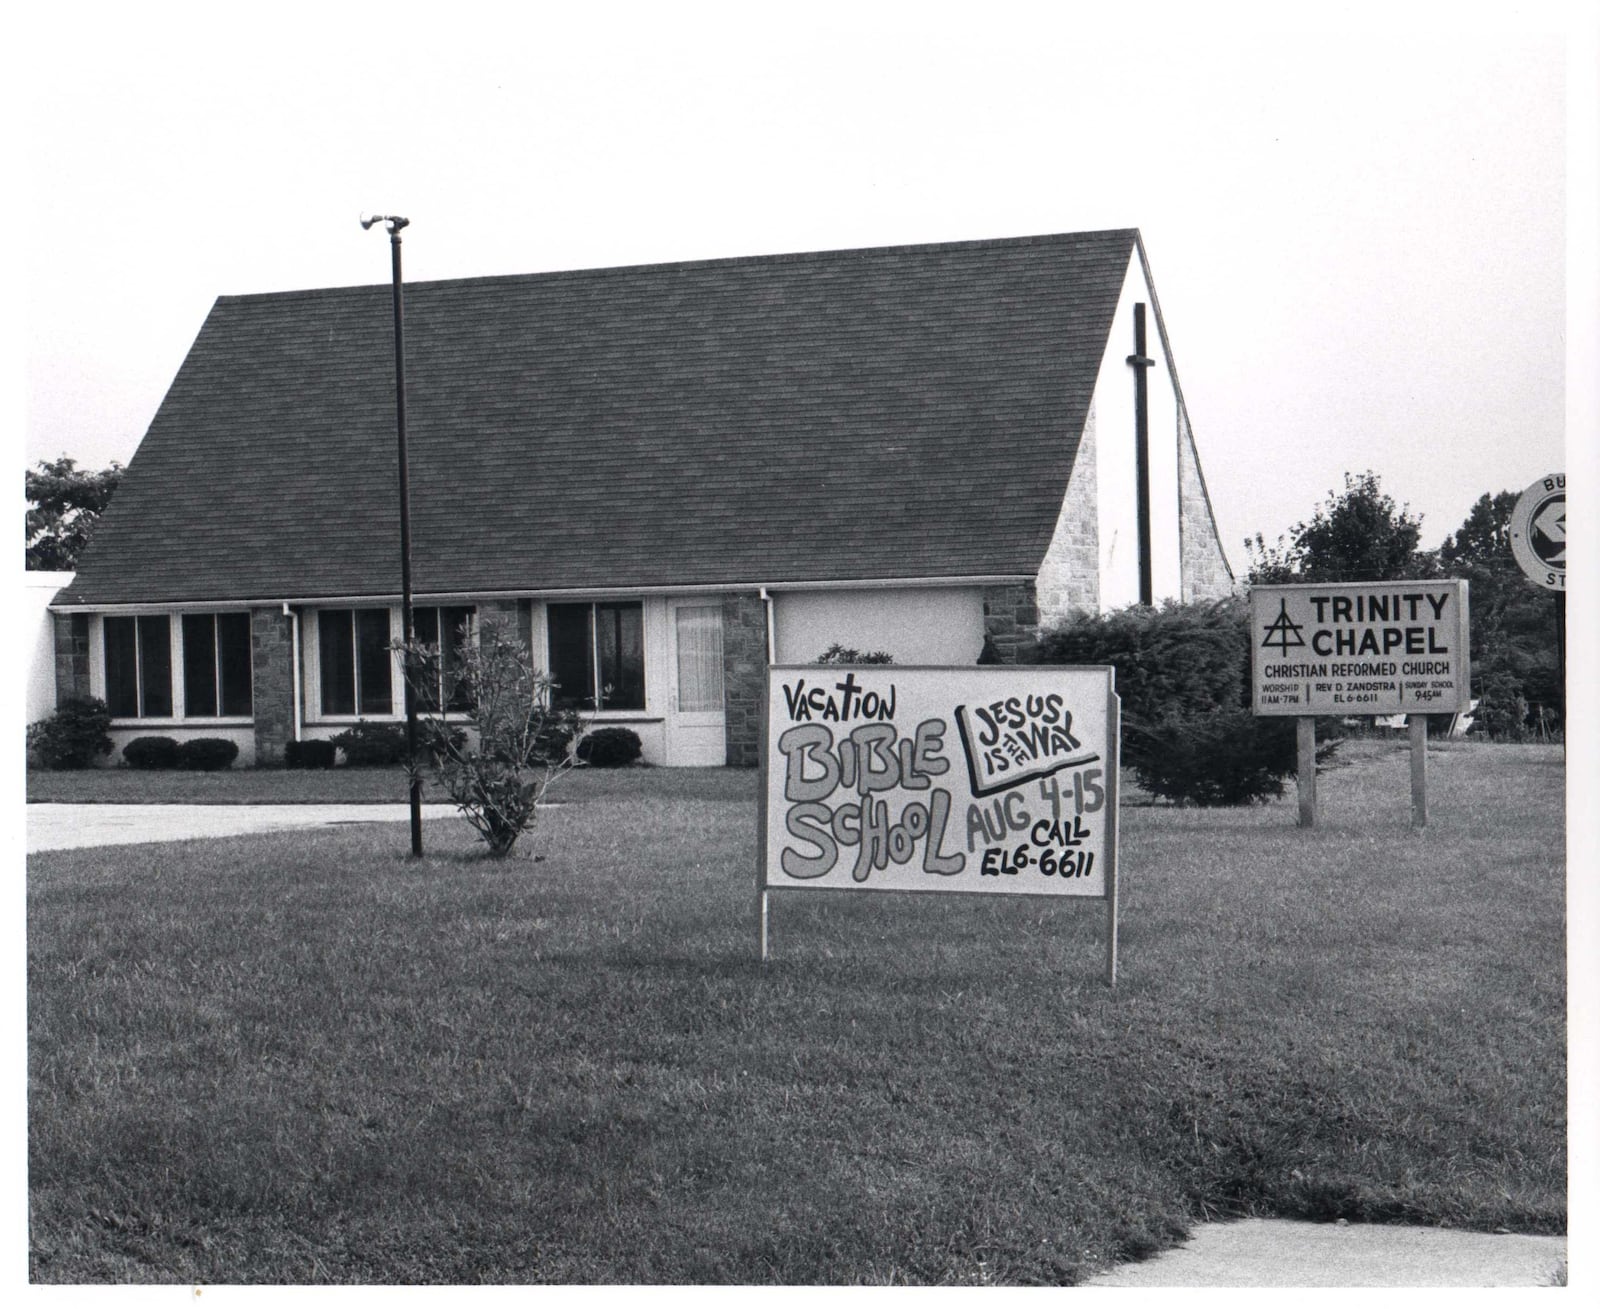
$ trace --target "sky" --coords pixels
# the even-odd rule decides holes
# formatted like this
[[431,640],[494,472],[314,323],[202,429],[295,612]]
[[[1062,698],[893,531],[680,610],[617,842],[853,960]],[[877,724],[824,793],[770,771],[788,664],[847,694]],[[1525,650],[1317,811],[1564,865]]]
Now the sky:
[[1087,5],[453,6],[446,26],[432,7],[260,6],[248,22],[161,4],[36,18],[21,102],[26,186],[21,193],[24,459],[67,455],[90,467],[130,458],[217,295],[386,281],[390,266],[381,228],[361,230],[362,212],[404,213],[407,280],[1135,226],[1142,230],[1225,548],[1240,572],[1248,534],[1274,539],[1313,512],[1348,472],[1377,471],[1387,492],[1423,519],[1423,544],[1436,546],[1484,492],[1521,488],[1564,465],[1566,69],[1562,6],[1400,6],[1320,8],[1316,25],[1286,24],[1281,7],[1141,5],[1136,19]]
[[[217,295],[387,281],[388,242],[357,219],[374,211],[406,214],[405,273],[412,280],[1137,226],[1143,233],[1225,550],[1242,574],[1245,536],[1286,534],[1351,473],[1373,469],[1435,547],[1483,493],[1522,488],[1553,470],[1596,471],[1599,105],[1594,4],[1203,4],[824,3],[744,5],[348,4],[198,5],[33,5],[9,17],[0,56],[0,266],[3,270],[0,428],[19,466],[66,453],[90,468],[130,458]],[[1580,514],[1573,535],[1575,658],[1594,668],[1596,534]],[[1600,893],[1581,875],[1569,882],[1575,988],[1595,996]],[[1574,1103],[1592,1103],[1600,1083],[1600,1031],[1593,1004],[1572,1009]],[[1580,855],[1600,841],[1595,806],[1573,803],[1569,840]],[[1591,734],[1575,733],[1571,786],[1599,775]],[[1595,722],[1597,678],[1571,682],[1573,720]],[[1574,1159],[1600,1158],[1590,1117],[1571,1121]],[[7,1034],[24,1031],[21,988],[8,988],[0,1012]],[[12,842],[18,954],[22,919],[20,843]],[[2,1206],[8,1233],[26,1223],[19,1191]],[[7,791],[21,796],[19,752]]]

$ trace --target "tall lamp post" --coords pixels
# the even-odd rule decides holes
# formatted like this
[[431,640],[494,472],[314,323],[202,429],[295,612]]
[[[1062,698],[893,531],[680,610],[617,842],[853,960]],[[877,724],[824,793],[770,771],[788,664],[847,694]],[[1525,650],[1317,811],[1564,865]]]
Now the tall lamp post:
[[415,695],[412,683],[412,650],[415,639],[411,581],[411,556],[404,369],[403,296],[400,231],[410,223],[406,217],[375,215],[360,220],[364,231],[381,222],[386,224],[391,246],[395,371],[395,397],[398,454],[402,600],[402,615],[405,646],[404,663],[404,700],[406,709],[411,845],[413,857],[423,855],[421,819],[421,781],[417,763],[417,719]]

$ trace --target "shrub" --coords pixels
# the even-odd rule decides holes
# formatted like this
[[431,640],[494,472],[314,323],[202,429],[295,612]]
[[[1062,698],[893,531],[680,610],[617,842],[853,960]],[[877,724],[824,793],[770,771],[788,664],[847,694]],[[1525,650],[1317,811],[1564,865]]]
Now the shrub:
[[322,769],[335,767],[336,749],[333,740],[297,740],[288,742],[285,747],[284,758],[285,767],[293,769]]
[[333,745],[344,754],[346,763],[352,766],[390,766],[406,762],[407,744],[406,731],[401,725],[361,722],[331,738]]
[[572,753],[572,746],[576,731],[575,721],[565,721],[541,712],[536,715],[536,720],[531,729],[532,741],[531,758],[543,764],[559,764],[568,760]]
[[103,701],[92,697],[72,697],[63,701],[50,717],[28,726],[26,740],[28,755],[43,768],[64,770],[81,769],[91,766],[96,756],[110,754],[114,746],[109,735],[111,715]]
[[[1116,689],[1122,701],[1122,762],[1153,795],[1182,804],[1236,805],[1283,794],[1283,781],[1297,769],[1296,733],[1290,720],[1257,718],[1249,710],[1250,635],[1247,604],[1240,598],[1209,603],[1128,608],[1111,614],[1074,619],[1042,637],[1034,659],[1043,664],[1109,664],[1116,669]],[[1318,749],[1318,760],[1330,757],[1340,743],[1326,740]]]
[[235,741],[222,738],[194,738],[183,743],[179,749],[179,766],[190,771],[215,771],[229,768],[239,754],[239,747]]
[[814,662],[820,665],[850,665],[854,664],[875,665],[893,664],[893,658],[890,653],[882,651],[862,652],[854,648],[845,647],[837,642],[828,647]]
[[1231,709],[1167,719],[1144,731],[1136,746],[1128,739],[1139,733],[1127,733],[1125,759],[1131,756],[1131,766],[1139,784],[1153,795],[1179,803],[1206,806],[1240,805],[1283,793],[1284,779],[1297,769],[1296,732],[1291,719],[1257,717],[1246,709]]
[[642,756],[642,744],[637,734],[630,729],[619,727],[603,727],[592,732],[579,741],[576,752],[579,761],[596,768],[614,768],[630,766]]
[[1230,599],[1206,604],[1168,605],[1158,609],[1135,606],[1104,615],[1074,619],[1042,637],[1034,661],[1047,664],[1113,664],[1125,722],[1151,725],[1165,718],[1246,707],[1250,661],[1248,608],[1242,600]]
[[1526,738],[1529,705],[1518,682],[1507,673],[1490,676],[1481,688],[1468,734],[1503,741],[1521,741]]
[[436,710],[419,716],[419,742],[436,781],[444,788],[496,858],[508,854],[521,834],[533,825],[545,790],[572,762],[564,747],[581,728],[575,711],[551,706],[551,680],[533,667],[527,647],[516,637],[514,625],[488,614],[479,623],[477,641],[465,643],[445,665],[439,647],[421,643],[400,647],[407,676],[418,691],[443,687],[442,703],[471,702],[477,730],[476,746],[464,731],[451,725]]
[[173,738],[162,736],[138,737],[127,742],[122,751],[123,762],[130,768],[144,770],[174,769],[179,766],[179,743]]

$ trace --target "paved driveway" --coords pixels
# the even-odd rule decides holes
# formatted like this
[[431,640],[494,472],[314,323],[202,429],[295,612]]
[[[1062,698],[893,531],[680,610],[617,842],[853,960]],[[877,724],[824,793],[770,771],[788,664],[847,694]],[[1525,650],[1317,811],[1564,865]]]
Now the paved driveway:
[[[206,838],[351,823],[404,822],[410,817],[408,804],[331,805],[327,804],[270,805],[88,804],[33,804],[26,805],[27,852],[31,853],[48,850]],[[451,804],[424,804],[421,811],[425,821],[454,816],[457,810]]]

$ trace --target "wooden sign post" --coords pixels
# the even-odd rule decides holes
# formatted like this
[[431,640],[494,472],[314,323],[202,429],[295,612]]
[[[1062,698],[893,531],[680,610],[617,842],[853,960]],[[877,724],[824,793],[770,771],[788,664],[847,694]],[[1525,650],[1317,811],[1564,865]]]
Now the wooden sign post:
[[1251,587],[1249,600],[1252,659],[1252,711],[1259,716],[1294,716],[1297,720],[1299,826],[1309,828],[1317,822],[1315,716],[1409,715],[1413,828],[1427,826],[1427,714],[1463,712],[1470,704],[1468,585],[1464,579],[1429,579],[1403,582],[1282,584]]
[[1118,835],[1120,708],[1111,667],[937,667],[796,665],[769,667],[764,711],[757,902],[761,959],[768,957],[768,896],[771,891],[966,893],[1085,898],[1106,903],[1106,981],[1115,986],[1118,964]]

